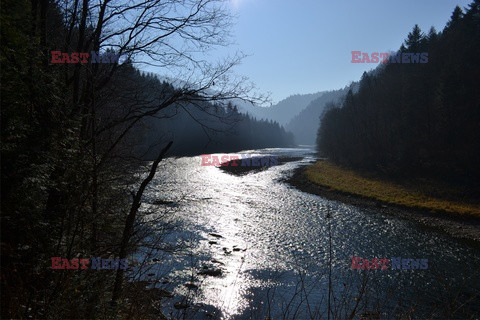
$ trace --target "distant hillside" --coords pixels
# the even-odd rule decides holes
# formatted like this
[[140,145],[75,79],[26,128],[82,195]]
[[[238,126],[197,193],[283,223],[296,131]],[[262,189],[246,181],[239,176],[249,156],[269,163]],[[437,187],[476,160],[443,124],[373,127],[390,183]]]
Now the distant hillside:
[[330,102],[338,103],[342,99],[351,87],[354,92],[357,90],[358,85],[356,82],[342,89],[324,92],[321,96],[310,102],[307,107],[292,119],[288,123],[285,127],[286,130],[293,133],[297,144],[304,144],[311,145],[315,144],[316,135],[319,125],[319,118],[323,113],[326,105]]
[[195,155],[220,152],[236,152],[241,150],[274,147],[290,147],[294,146],[293,134],[287,132],[277,123],[270,121],[253,119],[249,116],[239,113],[233,105],[225,107],[208,103],[203,103],[194,105],[187,105],[185,109],[181,108],[170,108],[159,115],[161,119],[153,118],[146,122],[148,132],[143,138],[143,142],[140,149],[139,154],[144,154],[144,159],[153,160],[158,153],[161,146],[157,142],[167,139],[174,141],[170,154],[178,156]]
[[240,112],[248,114],[259,120],[262,119],[272,120],[277,122],[281,125],[286,125],[289,121],[306,108],[309,103],[321,96],[325,92],[317,92],[319,93],[307,94],[299,94],[293,95],[285,99],[270,107],[259,107],[240,101],[231,101],[238,106]]

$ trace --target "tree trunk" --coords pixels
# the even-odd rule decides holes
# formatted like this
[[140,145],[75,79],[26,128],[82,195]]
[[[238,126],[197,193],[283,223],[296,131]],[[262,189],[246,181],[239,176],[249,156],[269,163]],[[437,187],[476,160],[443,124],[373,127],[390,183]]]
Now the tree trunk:
[[[171,141],[162,150],[157,158],[153,163],[148,176],[144,179],[139,188],[133,199],[132,205],[129,213],[126,220],[121,242],[119,255],[119,259],[125,259],[127,256],[127,250],[129,241],[132,233],[137,212],[141,204],[141,199],[144,191],[146,187],[154,177],[158,165],[163,159],[166,153],[172,145],[173,141]],[[115,306],[118,299],[120,298],[121,294],[124,270],[120,268],[117,271],[113,289],[111,304]]]

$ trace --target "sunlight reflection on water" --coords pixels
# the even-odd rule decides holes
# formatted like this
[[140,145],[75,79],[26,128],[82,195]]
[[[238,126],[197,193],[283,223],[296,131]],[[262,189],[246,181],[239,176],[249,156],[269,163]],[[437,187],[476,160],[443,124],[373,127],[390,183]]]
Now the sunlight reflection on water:
[[[180,229],[167,236],[167,240],[181,247],[183,239],[190,239],[188,250],[181,253],[162,256],[162,276],[169,279],[170,289],[177,294],[190,295],[193,302],[211,305],[220,310],[225,318],[251,318],[253,311],[265,308],[271,288],[276,288],[275,294],[288,295],[298,282],[299,276],[303,274],[311,284],[312,309],[320,313],[325,310],[326,274],[328,263],[328,225],[325,217],[327,210],[332,214],[333,272],[338,280],[335,285],[340,293],[348,285],[358,280],[358,273],[350,269],[350,258],[354,256],[369,258],[388,258],[396,256],[429,259],[429,270],[375,271],[372,281],[385,287],[394,286],[398,297],[413,298],[410,290],[418,290],[435,300],[431,293],[439,274],[449,286],[468,280],[473,291],[479,292],[478,274],[472,284],[472,270],[478,270],[480,251],[434,231],[421,230],[410,222],[301,192],[279,180],[289,175],[295,167],[315,160],[313,149],[299,149],[274,149],[252,150],[247,153],[300,156],[304,159],[242,176],[234,176],[212,166],[201,166],[201,157],[187,157],[167,160],[162,163],[144,199],[147,204],[166,199],[176,205],[168,207],[152,205],[149,210],[168,211],[170,220],[179,225]],[[221,277],[198,275],[198,270],[204,270],[221,269]],[[200,287],[193,293],[185,289],[184,283],[193,279]],[[459,268],[458,261],[465,263]],[[282,307],[274,304],[273,309]]]

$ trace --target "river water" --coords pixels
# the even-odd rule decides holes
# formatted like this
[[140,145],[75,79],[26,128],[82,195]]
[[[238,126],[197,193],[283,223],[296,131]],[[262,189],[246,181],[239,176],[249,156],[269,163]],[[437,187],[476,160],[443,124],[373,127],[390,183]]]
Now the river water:
[[[369,209],[360,208],[299,191],[283,181],[299,166],[314,162],[314,149],[305,148],[252,150],[241,153],[263,154],[301,158],[303,159],[238,177],[212,166],[201,166],[201,157],[170,158],[161,163],[156,176],[146,191],[141,209],[149,236],[146,242],[154,245],[146,246],[134,257],[148,261],[135,276],[173,293],[173,298],[163,298],[161,308],[163,313],[174,318],[195,319],[265,319],[268,315],[275,319],[294,319],[327,318],[327,313],[338,319],[348,318],[355,309],[355,318],[372,319],[411,315],[415,318],[432,318],[480,316],[480,249],[478,245],[452,238],[440,231],[423,228],[412,222]],[[428,260],[428,269],[400,270],[351,270],[351,257],[389,259],[396,257]]]

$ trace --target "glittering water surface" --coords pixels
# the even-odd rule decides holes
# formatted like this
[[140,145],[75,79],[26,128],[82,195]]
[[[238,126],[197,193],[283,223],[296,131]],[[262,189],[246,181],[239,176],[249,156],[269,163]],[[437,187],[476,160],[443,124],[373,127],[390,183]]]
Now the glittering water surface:
[[[358,308],[366,317],[399,313],[409,310],[417,315],[435,315],[436,310],[444,308],[446,302],[461,305],[459,309],[468,314],[480,313],[480,307],[474,297],[479,294],[480,247],[454,239],[440,232],[419,227],[415,223],[377,212],[356,207],[302,192],[281,181],[300,165],[315,161],[313,150],[309,148],[252,150],[247,153],[297,157],[304,159],[242,176],[233,176],[213,166],[201,166],[201,157],[188,157],[166,160],[160,165],[155,178],[147,190],[141,210],[148,214],[145,219],[151,228],[151,242],[159,236],[163,250],[150,252],[147,280],[157,279],[157,286],[172,291],[175,296],[162,303],[172,317],[186,311],[170,307],[177,301],[205,306],[199,311],[190,311],[186,318],[204,319],[221,316],[226,319],[262,319],[269,315],[275,318],[326,318],[328,295],[329,254],[330,242],[332,250],[331,305],[336,318],[347,318],[359,300]],[[367,273],[350,269],[353,256],[372,259],[398,257],[428,259],[428,270],[372,270]],[[221,271],[221,275],[201,275],[202,271]],[[361,287],[364,280],[368,289],[362,294]],[[331,239],[329,235],[329,222],[331,227]],[[139,253],[136,258],[146,257]]]

